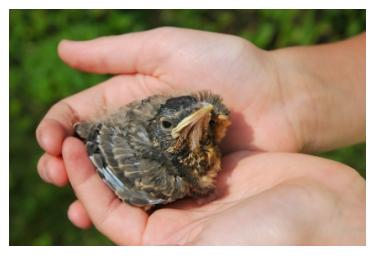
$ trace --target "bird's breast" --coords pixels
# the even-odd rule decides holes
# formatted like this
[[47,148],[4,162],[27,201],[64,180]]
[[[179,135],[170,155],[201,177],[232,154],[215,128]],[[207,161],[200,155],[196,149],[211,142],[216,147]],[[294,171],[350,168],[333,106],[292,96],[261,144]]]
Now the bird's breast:
[[220,157],[220,153],[218,147],[214,145],[210,144],[205,146],[202,146],[201,150],[193,152],[188,152],[180,153],[173,161],[174,165],[178,171],[179,174],[190,186],[192,196],[196,195],[197,196],[204,194],[211,190],[215,188],[215,178],[220,169],[221,164]]

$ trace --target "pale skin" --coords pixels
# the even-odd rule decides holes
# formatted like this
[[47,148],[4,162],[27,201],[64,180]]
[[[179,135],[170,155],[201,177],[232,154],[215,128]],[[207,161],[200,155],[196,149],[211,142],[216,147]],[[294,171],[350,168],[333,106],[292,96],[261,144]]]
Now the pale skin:
[[[45,151],[38,164],[39,175],[47,182],[61,187],[70,182],[77,197],[68,210],[68,217],[77,227],[87,228],[93,225],[102,233],[117,244],[131,245],[150,244],[176,244],[295,245],[365,245],[365,182],[356,171],[340,163],[295,152],[317,152],[365,141],[365,34],[345,41],[319,46],[288,48],[265,52],[239,37],[191,30],[171,28],[162,28],[149,31],[101,38],[83,42],[62,41],[57,50],[63,61],[74,68],[88,72],[114,74],[112,78],[91,88],[64,99],[52,107],[40,123],[36,133],[39,144]],[[127,103],[156,93],[208,89],[222,96],[232,112],[232,125],[223,143],[223,168],[217,179],[216,199],[201,205],[193,199],[181,200],[156,211],[150,215],[140,209],[121,202],[102,181],[89,160],[83,143],[72,136],[72,123],[110,112]]]

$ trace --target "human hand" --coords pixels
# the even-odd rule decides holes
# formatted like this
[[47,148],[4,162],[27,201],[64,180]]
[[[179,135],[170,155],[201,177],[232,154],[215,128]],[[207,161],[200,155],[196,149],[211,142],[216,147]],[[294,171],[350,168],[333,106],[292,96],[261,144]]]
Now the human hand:
[[149,215],[141,209],[121,202],[100,179],[88,158],[84,145],[76,138],[68,138],[63,147],[63,155],[70,181],[78,199],[69,209],[69,216],[72,222],[79,227],[89,227],[92,221],[97,229],[117,244],[132,245],[150,244],[187,245],[359,245],[365,244],[365,182],[353,169],[339,163],[307,155],[286,153],[256,153],[245,151],[230,154],[223,159],[223,169],[217,180],[216,200],[200,205],[191,199],[184,199],[166,206]]
[[[63,186],[67,181],[67,170],[69,163],[69,153],[64,154],[65,163],[61,157],[63,144],[71,139],[73,123],[79,120],[86,120],[114,110],[130,101],[161,92],[168,92],[176,90],[187,90],[210,89],[224,97],[224,101],[232,111],[232,125],[228,134],[224,147],[226,153],[242,150],[297,151],[304,147],[304,133],[299,131],[309,124],[308,120],[299,120],[307,114],[309,100],[303,91],[299,96],[295,88],[285,88],[280,80],[281,68],[275,58],[279,56],[260,50],[249,43],[237,37],[182,29],[164,28],[145,32],[103,38],[86,42],[62,42],[59,47],[59,54],[64,61],[75,68],[90,72],[118,74],[105,82],[63,100],[52,107],[40,124],[37,130],[38,142],[46,152],[39,161],[38,167],[41,177],[48,182]],[[70,215],[86,214],[80,202],[72,204]],[[147,220],[147,215],[138,209],[129,212],[140,220]],[[302,104],[303,110],[297,110],[300,100],[294,98],[298,96],[307,104]],[[83,160],[81,166],[74,164],[81,171],[88,168]],[[123,242],[109,233],[103,232],[116,242]],[[84,222],[80,225],[89,225],[90,220],[82,218]],[[86,200],[83,207],[89,209],[90,202]],[[76,175],[71,174],[69,177],[72,184]],[[114,230],[120,223],[110,223]],[[125,204],[120,209],[132,207]],[[91,204],[98,204],[94,198]],[[96,223],[94,214],[91,219]],[[72,147],[70,152],[75,155]],[[79,145],[75,142],[77,150]],[[136,240],[128,242],[141,242]]]

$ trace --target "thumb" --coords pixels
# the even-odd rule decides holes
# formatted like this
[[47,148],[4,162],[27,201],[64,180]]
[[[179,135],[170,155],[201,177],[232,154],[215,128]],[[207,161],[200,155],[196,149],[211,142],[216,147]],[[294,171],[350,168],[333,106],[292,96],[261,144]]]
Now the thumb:
[[157,59],[163,51],[162,45],[154,44],[155,37],[153,37],[155,30],[139,32],[113,36],[107,36],[85,41],[62,40],[58,46],[58,53],[61,59],[67,64],[72,67],[83,71],[97,73],[121,74],[122,73],[127,74],[134,73],[153,74],[158,64]]

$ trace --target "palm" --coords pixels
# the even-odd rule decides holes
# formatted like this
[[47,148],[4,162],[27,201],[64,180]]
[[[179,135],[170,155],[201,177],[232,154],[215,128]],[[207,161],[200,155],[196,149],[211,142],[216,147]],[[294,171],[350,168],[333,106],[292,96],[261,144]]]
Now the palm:
[[[358,239],[362,226],[361,221],[364,193],[359,192],[363,181],[349,169],[333,162],[306,155],[281,153],[252,153],[245,151],[233,153],[224,157],[223,162],[224,168],[217,180],[217,199],[202,205],[191,199],[182,200],[156,211],[149,215],[142,210],[120,202],[101,181],[87,157],[83,143],[70,137],[65,144],[63,153],[70,179],[78,197],[84,203],[91,218],[100,231],[118,244],[311,244],[315,242],[322,244],[326,242],[340,244],[345,243],[345,233],[352,239],[352,231],[356,231]],[[331,241],[329,232],[337,229],[342,235],[337,242]],[[325,228],[327,233],[322,233],[321,238],[313,237],[314,227],[319,227],[323,232]],[[76,168],[82,169],[83,173],[70,174]],[[329,175],[323,175],[326,170],[330,171]],[[351,224],[345,228],[340,224]],[[291,169],[289,164],[291,160],[293,164]],[[352,193],[359,197],[351,197]],[[341,181],[336,184],[336,178]],[[349,213],[355,213],[352,217]]]
[[[215,195],[215,200],[199,205],[195,200],[189,199],[183,200],[173,204],[165,208],[155,211],[148,219],[145,232],[143,235],[143,242],[149,244],[213,244],[217,243],[226,244],[240,244],[240,240],[243,239],[242,243],[248,244],[243,237],[243,230],[241,230],[242,235],[228,236],[233,233],[237,233],[234,228],[240,219],[241,212],[247,213],[246,207],[250,207],[253,211],[258,213],[264,206],[269,207],[269,204],[265,203],[262,207],[258,200],[255,205],[251,204],[251,199],[268,187],[272,185],[270,180],[263,183],[264,177],[257,177],[254,175],[247,175],[247,164],[249,163],[249,153],[244,151],[239,153],[234,153],[224,158],[224,168],[217,181],[217,187]],[[264,187],[251,188],[242,184],[250,184],[253,180],[262,183]],[[248,222],[252,217],[247,216],[247,225],[251,226]],[[240,163],[246,166],[236,166]],[[255,238],[253,238],[253,243],[256,243]]]
[[[293,154],[269,153],[252,154],[244,151],[224,157],[225,167],[219,177],[217,191],[217,199],[201,206],[190,200],[186,200],[176,203],[170,207],[158,210],[149,217],[143,237],[143,242],[154,244],[261,244],[308,244],[329,242],[335,244],[344,244],[347,236],[353,228],[361,226],[360,217],[363,203],[360,198],[353,199],[344,195],[357,193],[362,180],[346,170],[342,169],[331,177],[310,173],[310,169],[318,164],[318,168],[314,168],[315,173],[333,167],[336,163],[309,156]],[[345,185],[349,186],[348,191],[341,191],[337,196],[345,198],[337,205],[331,192],[337,189],[336,182],[331,182],[331,178],[340,178]],[[322,230],[333,231],[337,228],[342,235],[336,242],[330,238],[330,232],[324,233],[314,236],[315,229],[320,226]],[[294,170],[289,168],[288,161],[295,161]],[[346,213],[356,213],[355,217],[347,218]],[[352,226],[342,228],[340,224],[351,224]],[[357,235],[349,234],[351,241]],[[356,219],[352,224],[351,218]]]

